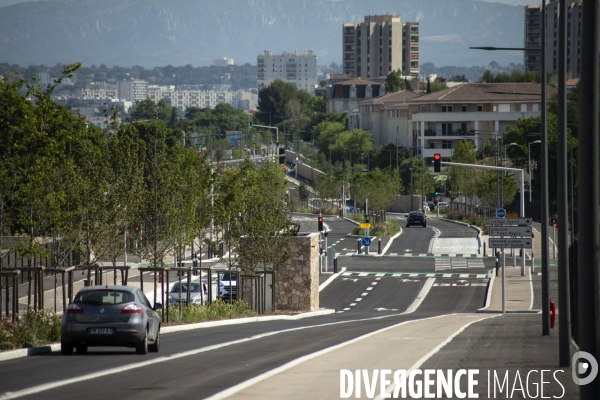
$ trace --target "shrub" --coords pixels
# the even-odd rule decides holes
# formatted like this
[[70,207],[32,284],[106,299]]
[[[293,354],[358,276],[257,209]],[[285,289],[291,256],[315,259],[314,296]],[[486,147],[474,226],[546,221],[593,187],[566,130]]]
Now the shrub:
[[[399,232],[400,228],[397,222],[393,220],[387,220],[376,225],[371,228],[368,234],[372,236],[383,237],[389,237],[394,235]],[[362,229],[358,226],[353,228],[351,233],[354,235],[364,235],[364,229]]]
[[488,226],[488,221],[485,219],[473,214],[461,211],[457,211],[451,210],[446,214],[446,218],[467,223],[470,225],[474,225],[482,229],[482,234],[487,234]]
[[254,311],[250,310],[246,302],[238,300],[230,304],[219,299],[211,304],[207,305],[190,305],[189,308],[182,304],[181,313],[179,311],[179,306],[170,306],[169,311],[169,322],[173,324],[187,324],[208,321],[254,316],[257,314]]
[[0,350],[9,350],[18,348],[39,346],[60,341],[60,326],[62,317],[51,310],[46,309],[35,311],[31,308],[24,314],[19,316],[15,324],[6,316],[0,320]]

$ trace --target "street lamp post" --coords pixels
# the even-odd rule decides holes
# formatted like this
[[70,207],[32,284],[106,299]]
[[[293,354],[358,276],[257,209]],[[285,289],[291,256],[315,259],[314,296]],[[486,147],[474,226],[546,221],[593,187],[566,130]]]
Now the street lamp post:
[[528,158],[529,186],[529,199],[530,203],[532,202],[532,198],[531,191],[532,193],[531,186],[531,159],[530,155],[531,149],[531,144],[540,144],[541,142],[541,140],[535,140],[537,141],[530,142],[528,145]]
[[[540,161],[541,183],[541,231],[542,243],[541,248],[542,252],[541,256],[542,268],[542,333],[545,337],[550,334],[550,329],[549,306],[550,301],[549,288],[550,284],[549,279],[548,234],[549,211],[548,175],[548,144],[547,121],[547,99],[546,52],[546,0],[542,0],[541,15],[541,65],[540,72],[542,80],[541,91],[541,129],[542,137]],[[536,48],[507,48],[485,47],[469,47],[473,49],[490,50],[536,50]],[[590,16],[590,22],[595,20],[597,15],[590,11],[588,15]],[[590,4],[585,8],[597,7],[596,2],[588,0]],[[597,48],[592,53],[597,54]],[[586,54],[583,50],[581,54]],[[595,22],[590,25],[594,26]]]
[[411,199],[411,211],[414,210],[414,206],[413,201],[414,198],[413,193],[413,167],[410,167],[411,179],[411,193],[410,191]]
[[[517,144],[513,142],[506,145],[504,145],[504,157],[503,162],[505,168],[506,166],[506,161],[507,155],[506,155],[508,146],[509,147],[516,146]],[[503,200],[503,189],[504,173],[502,173],[501,186],[501,190],[500,203],[502,209],[504,207]]]

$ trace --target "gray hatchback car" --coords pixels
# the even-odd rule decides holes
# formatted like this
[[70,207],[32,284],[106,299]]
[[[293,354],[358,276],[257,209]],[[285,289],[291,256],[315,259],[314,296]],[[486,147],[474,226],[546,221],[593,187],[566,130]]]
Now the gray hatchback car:
[[91,286],[84,288],[78,292],[74,300],[68,307],[63,317],[61,327],[61,353],[65,355],[72,354],[74,347],[78,354],[85,354],[89,346],[118,346],[135,347],[137,354],[145,354],[149,351],[158,353],[160,344],[160,317],[155,310],[163,308],[161,304],[157,302],[153,308],[143,292],[138,288],[126,286]]

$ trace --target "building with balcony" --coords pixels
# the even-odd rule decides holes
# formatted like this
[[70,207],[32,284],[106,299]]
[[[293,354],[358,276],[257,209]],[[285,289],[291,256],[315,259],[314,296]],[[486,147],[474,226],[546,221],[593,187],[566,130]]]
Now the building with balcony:
[[225,67],[230,65],[234,65],[234,60],[229,58],[224,57],[222,58],[221,58],[213,60],[213,66]]
[[422,96],[422,94],[409,91],[401,91],[393,93],[387,94],[379,97],[361,101],[358,104],[358,109],[349,114],[348,123],[348,130],[361,129],[370,131],[372,135],[374,145],[379,146],[383,146],[390,143],[405,147],[413,147],[413,135],[409,128],[408,112],[409,108],[407,101]]
[[402,23],[400,17],[395,15],[370,15],[364,17],[364,23],[344,23],[342,27],[342,65],[343,73],[350,76],[369,79],[387,76],[391,71],[400,70],[404,76],[418,76],[419,64],[419,23]]
[[163,98],[171,107],[177,107],[182,113],[191,107],[202,108],[209,108],[214,109],[218,104],[227,103],[238,109],[248,110],[256,108],[257,99],[257,95],[249,92],[241,91],[225,91],[203,90],[180,90],[173,86],[159,86],[153,85],[148,88],[148,98],[157,103]]
[[[541,86],[534,83],[466,83],[461,85],[407,100],[409,106],[408,117],[411,130],[413,134],[413,143],[422,150],[422,156],[428,165],[432,165],[433,155],[438,152],[442,157],[442,161],[450,161],[453,150],[460,141],[469,140],[478,151],[488,140],[500,138],[509,126],[514,127],[519,119],[539,116],[541,107]],[[548,99],[556,93],[556,89],[548,86],[547,91]]]
[[[567,0],[567,69],[569,77],[576,78],[580,76],[581,27],[582,0]],[[558,40],[559,28],[558,24],[559,2],[555,0],[551,0],[547,5],[545,10],[546,26],[546,71],[552,71],[558,69]],[[534,4],[525,6],[524,47],[529,49],[534,48],[540,49],[542,41],[541,34],[541,5]],[[541,50],[532,49],[524,52],[524,64],[527,70],[541,71]]]
[[326,112],[329,113],[341,111],[351,113],[358,109],[359,102],[363,100],[381,96],[385,93],[385,79],[371,80],[357,78],[335,83],[327,86],[326,97]]
[[265,50],[263,54],[257,57],[258,76],[257,85],[259,91],[264,87],[268,86],[277,79],[295,85],[300,90],[305,90],[314,95],[314,90],[317,85],[317,57],[312,50],[305,51],[305,54],[299,54],[297,50],[293,53],[286,53],[285,51],[280,55],[273,55],[270,50]]

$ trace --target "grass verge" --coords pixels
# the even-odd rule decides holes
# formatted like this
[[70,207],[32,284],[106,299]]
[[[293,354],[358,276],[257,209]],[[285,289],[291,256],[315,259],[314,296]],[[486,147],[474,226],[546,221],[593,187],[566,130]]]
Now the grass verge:
[[[390,237],[394,235],[400,231],[400,227],[396,221],[392,220],[389,220],[378,224],[372,227],[369,231],[369,235],[373,236],[382,237]],[[357,226],[352,230],[351,234],[356,235],[364,235],[364,230]]]
[[449,211],[445,214],[445,218],[458,221],[467,223],[470,225],[474,225],[480,228],[483,235],[488,235],[488,220],[474,215],[469,213],[467,213],[460,211]]
[[219,320],[255,316],[259,315],[255,312],[250,310],[246,302],[239,300],[229,303],[219,299],[211,304],[207,305],[190,305],[189,308],[182,304],[181,313],[179,311],[179,306],[170,306],[169,311],[169,321],[168,325],[188,324],[202,322]]

